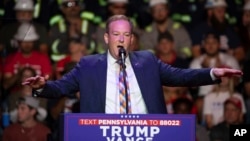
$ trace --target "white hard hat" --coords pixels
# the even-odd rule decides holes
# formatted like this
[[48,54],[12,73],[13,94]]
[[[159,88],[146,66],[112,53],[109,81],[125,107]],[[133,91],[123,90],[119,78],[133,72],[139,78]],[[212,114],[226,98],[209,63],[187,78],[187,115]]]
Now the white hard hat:
[[247,1],[244,6],[243,9],[244,10],[250,10],[250,1]]
[[25,22],[20,25],[16,34],[14,37],[16,40],[23,41],[34,41],[38,39],[39,37],[35,30],[34,26],[31,24]]
[[108,3],[126,3],[127,5],[128,1],[129,0],[108,0]]
[[227,7],[227,4],[225,0],[207,0],[205,6],[205,8],[209,8],[220,7]]
[[30,11],[28,10],[33,11],[34,9],[34,5],[32,0],[17,0],[16,5],[15,4],[14,10],[17,10]]
[[167,4],[168,2],[168,0],[150,0],[149,2],[149,6],[152,7],[158,4]]

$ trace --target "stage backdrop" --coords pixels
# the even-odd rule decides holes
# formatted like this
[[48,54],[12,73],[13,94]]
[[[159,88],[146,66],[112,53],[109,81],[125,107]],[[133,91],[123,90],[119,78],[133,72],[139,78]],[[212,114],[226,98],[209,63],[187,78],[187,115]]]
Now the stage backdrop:
[[189,115],[155,114],[135,115],[131,114],[127,115],[113,114],[65,114],[61,116],[61,134],[60,132],[61,141],[195,141],[195,126],[196,124],[194,115]]

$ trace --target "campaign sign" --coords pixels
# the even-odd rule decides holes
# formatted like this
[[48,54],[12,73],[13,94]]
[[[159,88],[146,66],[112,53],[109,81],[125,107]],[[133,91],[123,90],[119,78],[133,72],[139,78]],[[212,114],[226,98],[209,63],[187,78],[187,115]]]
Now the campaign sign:
[[137,115],[131,114],[80,114],[64,114],[63,119],[61,125],[63,125],[60,137],[64,137],[60,139],[63,141],[112,141],[163,141],[167,140],[172,141],[195,141],[195,126],[196,124],[194,115],[188,115],[158,114],[141,114]]

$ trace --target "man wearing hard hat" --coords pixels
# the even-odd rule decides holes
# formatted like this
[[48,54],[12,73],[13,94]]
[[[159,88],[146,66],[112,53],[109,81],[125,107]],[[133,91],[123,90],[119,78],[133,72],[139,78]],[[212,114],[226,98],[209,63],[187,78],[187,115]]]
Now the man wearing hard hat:
[[39,36],[36,31],[34,26],[31,24],[25,22],[20,25],[16,34],[14,35],[14,39],[17,41],[18,51],[9,55],[6,57],[6,61],[4,65],[3,76],[4,81],[3,86],[5,89],[9,89],[16,85],[16,83],[18,79],[20,70],[25,67],[30,67],[36,70],[37,75],[44,75],[48,74],[48,75],[52,74],[52,71],[49,57],[46,55],[34,50],[35,46],[35,41],[39,40]]
[[44,53],[48,53],[48,44],[47,31],[45,27],[45,26],[42,25],[33,21],[33,17],[34,7],[32,0],[18,0],[14,8],[14,9],[16,12],[16,19],[17,21],[11,24],[9,24],[0,29],[0,52],[4,52],[6,54],[2,54],[5,56],[9,54],[17,51],[18,49],[15,43],[13,38],[17,30],[21,23],[26,22],[32,23],[34,26],[36,30],[39,35],[39,38],[37,42],[36,43],[36,49]]
[[95,40],[95,36],[96,27],[90,19],[95,15],[83,12],[83,7],[82,2],[81,4],[79,0],[62,0],[60,7],[63,14],[61,15],[57,15],[50,20],[50,24],[51,28],[49,32],[51,51],[51,59],[55,62],[63,58],[69,53],[68,50],[68,42],[70,38],[80,38],[83,36],[87,38],[87,45],[88,53],[91,54],[95,52],[96,43]]
[[[50,0],[31,0],[34,6],[33,13],[33,20],[39,23],[44,25],[44,26],[48,27],[48,22],[51,11]],[[18,1],[22,1],[24,0],[1,0],[0,5],[0,17],[2,13],[3,17],[4,15],[3,19],[4,24],[8,24],[12,22],[13,22],[15,15],[16,12],[14,8],[18,2]],[[3,7],[4,5],[2,12],[1,9],[1,2],[3,1]]]
[[208,16],[207,21],[201,23],[196,26],[192,32],[192,36],[193,52],[194,57],[197,57],[201,55],[202,44],[204,35],[209,32],[212,31],[219,35],[220,41],[220,50],[223,51],[233,54],[233,53],[236,48],[240,47],[240,41],[233,27],[229,25],[228,21],[226,19],[226,9],[228,5],[227,4],[225,0],[207,0],[205,7],[207,10],[207,14]]
[[143,49],[147,49],[154,50],[157,43],[157,38],[159,34],[159,33],[163,33],[166,31],[170,32],[174,38],[176,42],[175,46],[175,50],[177,54],[177,56],[184,58],[192,57],[191,56],[191,49],[190,51],[191,45],[191,40],[187,31],[180,23],[172,21],[169,17],[169,10],[168,1],[166,0],[150,0],[149,5],[150,6],[151,14],[153,18],[153,23],[147,27],[146,26],[146,31],[142,36],[140,39],[141,41],[142,47]]

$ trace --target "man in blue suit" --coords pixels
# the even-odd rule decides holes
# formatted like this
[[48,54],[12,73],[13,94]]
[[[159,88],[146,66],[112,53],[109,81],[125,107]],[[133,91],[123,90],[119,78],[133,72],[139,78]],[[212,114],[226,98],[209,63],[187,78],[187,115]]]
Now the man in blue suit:
[[120,104],[118,82],[119,65],[116,60],[119,60],[119,48],[120,46],[124,47],[127,55],[125,61],[129,92],[129,105],[131,109],[130,113],[135,114],[158,113],[167,113],[163,96],[162,85],[171,86],[195,86],[211,84],[219,82],[221,77],[225,76],[242,75],[241,71],[230,69],[222,69],[218,68],[208,69],[184,69],[174,68],[158,60],[152,53],[145,51],[129,52],[130,45],[133,40],[133,25],[127,17],[123,15],[115,15],[108,19],[104,36],[105,43],[110,47],[105,54],[99,54],[83,57],[73,70],[62,77],[62,79],[54,81],[48,81],[49,76],[38,76],[29,78],[24,81],[22,85],[30,85],[35,91],[38,96],[47,97],[58,97],[64,95],[68,95],[80,91],[80,111],[86,113],[120,113]]

